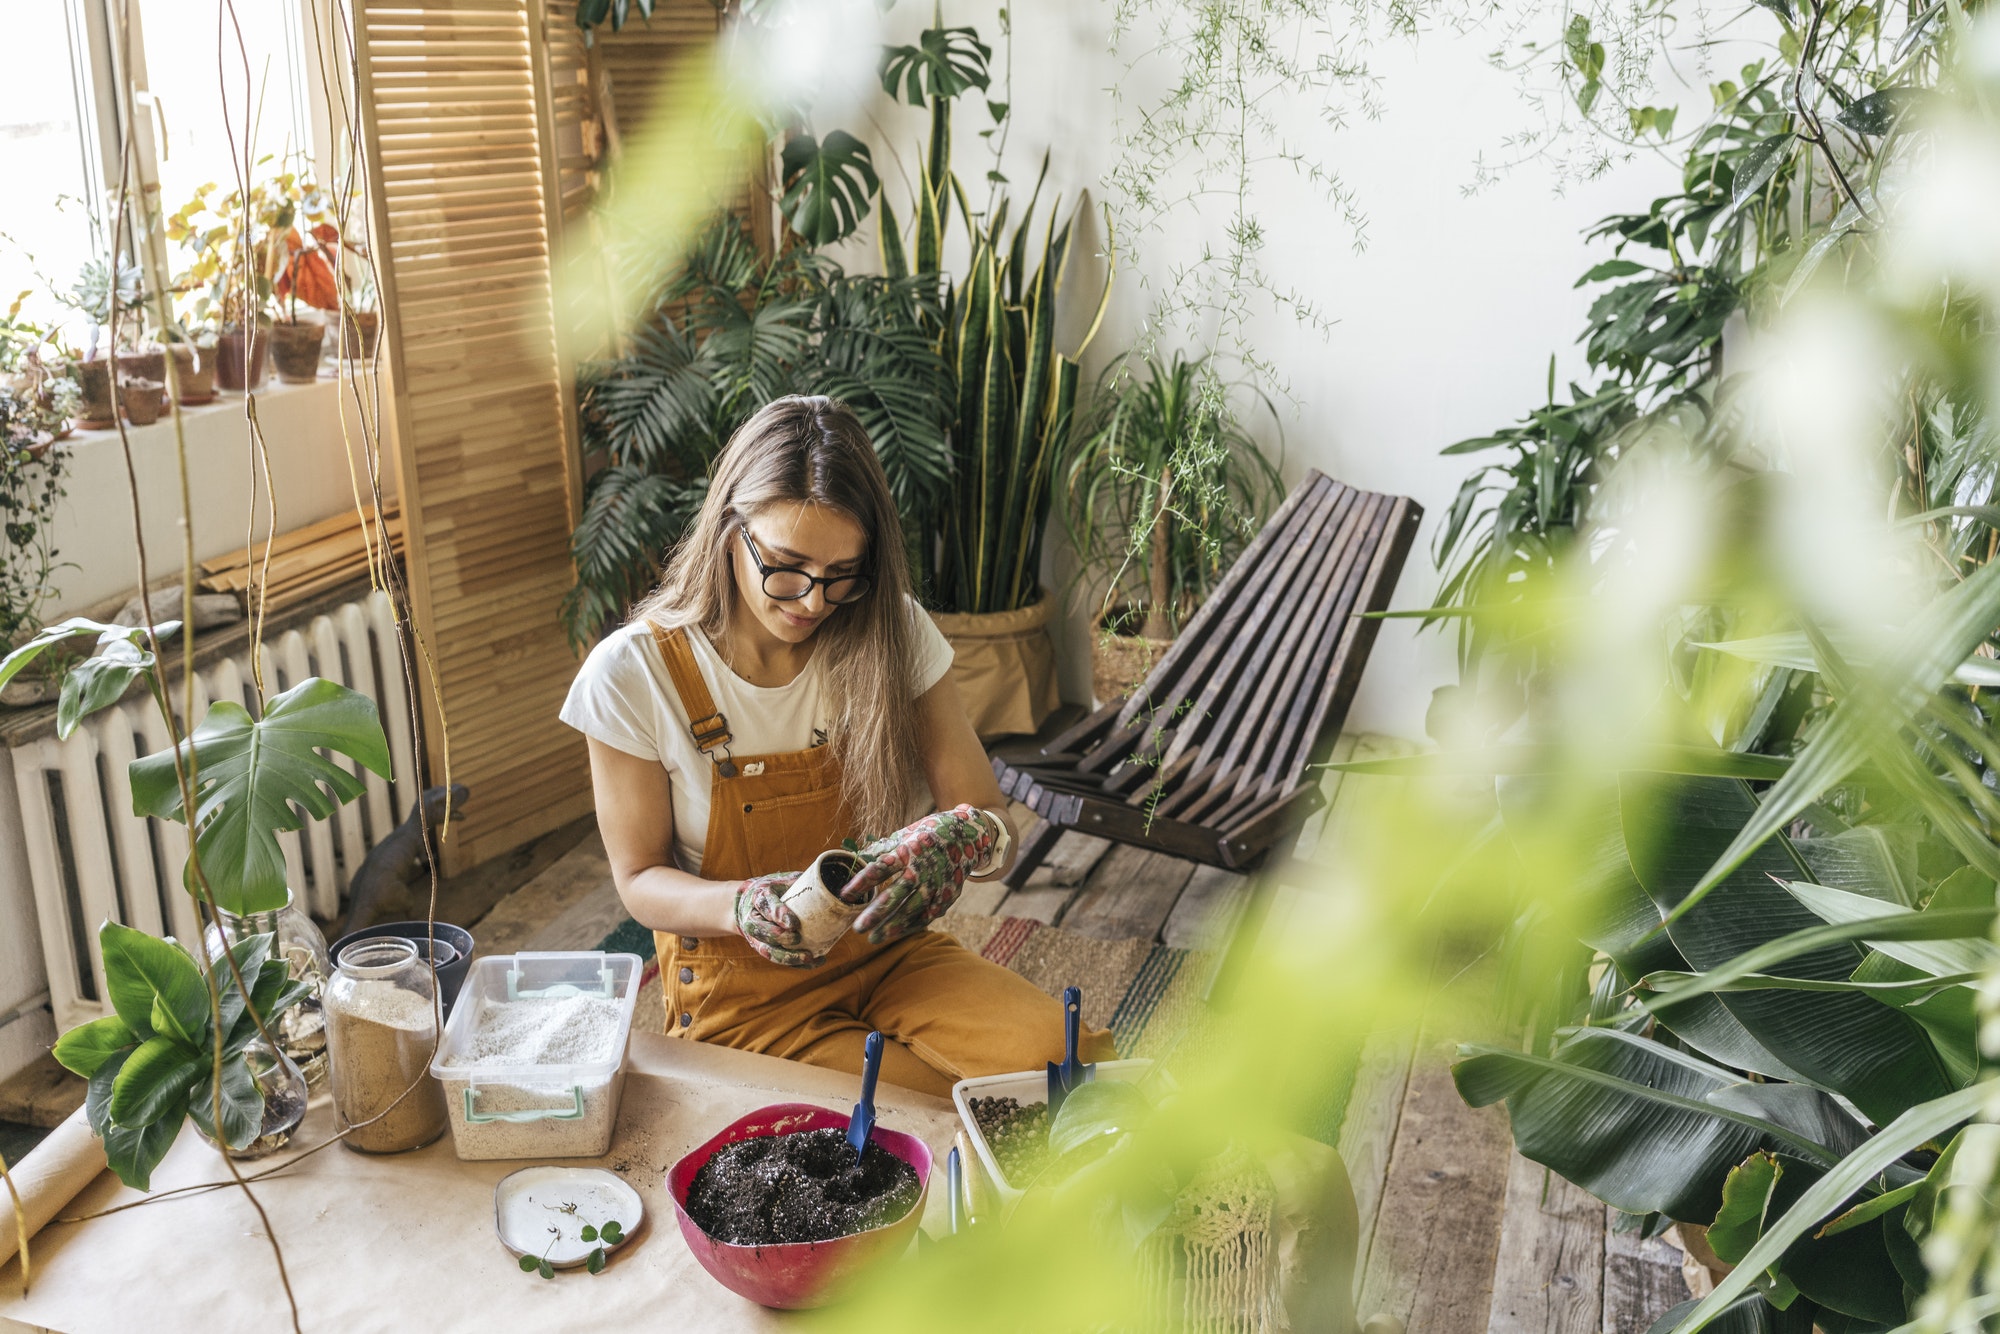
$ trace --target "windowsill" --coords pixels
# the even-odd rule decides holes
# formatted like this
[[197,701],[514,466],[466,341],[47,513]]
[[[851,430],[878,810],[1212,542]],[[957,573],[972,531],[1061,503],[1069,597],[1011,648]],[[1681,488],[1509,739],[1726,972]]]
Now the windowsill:
[[[366,387],[369,378],[366,370],[356,370],[351,380],[342,381],[325,374],[309,384],[291,384],[272,379],[254,392],[259,405],[278,400],[288,409],[307,406],[310,396],[327,396],[356,383]],[[183,426],[208,432],[215,429],[216,418],[243,417],[246,393],[219,389],[211,402],[181,408]],[[121,437],[117,427],[101,429],[76,429],[57,443],[67,450],[87,449],[104,442],[116,443]],[[144,426],[127,424],[124,432],[134,443],[149,442],[157,435],[170,439],[175,421],[170,411]]]

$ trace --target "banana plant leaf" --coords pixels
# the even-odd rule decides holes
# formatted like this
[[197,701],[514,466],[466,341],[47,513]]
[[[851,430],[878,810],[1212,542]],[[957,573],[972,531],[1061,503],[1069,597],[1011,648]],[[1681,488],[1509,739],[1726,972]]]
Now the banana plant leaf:
[[[1667,779],[1627,774],[1621,781],[1621,813],[1633,872],[1667,923],[1668,937],[1695,971],[1725,966],[1759,946],[1822,923],[1778,882],[1804,878],[1804,864],[1781,835],[1769,837],[1747,855],[1692,912],[1675,913],[1742,828],[1759,818],[1759,805],[1742,782],[1723,779]],[[1720,1001],[1767,1050],[1811,1082],[1847,1097],[1878,1125],[1957,1086],[1920,1024],[1864,995],[1757,990],[1719,994]],[[1812,979],[1847,980],[1866,957],[1860,944],[1842,939],[1754,970]]]
[[1736,1073],[1613,1028],[1573,1030],[1548,1058],[1496,1047],[1463,1046],[1452,1073],[1462,1098],[1475,1107],[1505,1100],[1518,1151],[1627,1213],[1654,1213],[1705,1224],[1716,1216],[1727,1174],[1754,1151],[1782,1152],[1830,1167],[1840,1158],[1839,1147],[1825,1140],[1858,1138],[1858,1128],[1829,1096],[1804,1086],[1747,1083]]
[[1920,610],[1874,670],[1857,675],[1831,645],[1808,628],[1821,669],[1844,698],[1798,757],[1793,769],[1779,780],[1676,903],[1673,914],[1685,914],[1731,876],[1764,843],[1871,756],[1908,782],[1900,786],[1940,815],[1939,828],[1975,864],[1989,871],[2000,870],[2000,854],[1978,832],[1966,829],[1956,805],[1936,792],[1936,780],[1918,766],[1901,739],[1901,732],[2000,621],[2000,563],[1989,563]]
[[[195,815],[187,821],[176,773],[176,751],[165,751],[132,761],[130,779],[135,813],[191,823],[202,872],[220,908],[241,915],[282,908],[287,894],[286,871],[276,832],[301,829],[308,818],[324,818],[366,789],[358,774],[319,752],[336,751],[384,778],[390,777],[390,755],[374,702],[365,695],[321,678],[310,678],[269,700],[260,720],[232,701],[218,701],[177,751],[182,765],[193,765]],[[183,879],[194,888],[192,857]]]
[[[1739,1297],[1720,1313],[1708,1327],[1715,1334],[1812,1334],[1815,1312],[1810,1303],[1796,1302],[1784,1310],[1772,1305],[1761,1293],[1749,1292]],[[1671,1334],[1697,1304],[1693,1299],[1673,1306],[1649,1327],[1647,1334]]]
[[1793,1243],[1840,1210],[1840,1206],[1872,1183],[1908,1153],[1945,1134],[1980,1111],[1988,1091],[1977,1085],[1950,1093],[1909,1109],[1811,1185],[1781,1217],[1767,1225],[1762,1235],[1735,1270],[1720,1281],[1715,1289],[1659,1334],[1690,1334],[1709,1327],[1743,1295],[1759,1275],[1782,1258]]
[[[1584,942],[1610,958],[1626,988],[1659,973],[1688,971],[1690,966],[1660,928],[1662,914],[1633,874],[1626,848],[1621,813],[1614,795],[1577,817],[1576,836],[1593,853],[1584,877],[1585,915],[1579,934]],[[1775,1079],[1798,1081],[1803,1077],[1773,1054],[1714,995],[1695,995],[1676,1005],[1652,1007],[1661,1020],[1689,1045],[1713,1061]],[[1531,820],[1536,781],[1528,778],[1508,778],[1497,784],[1503,821]]]

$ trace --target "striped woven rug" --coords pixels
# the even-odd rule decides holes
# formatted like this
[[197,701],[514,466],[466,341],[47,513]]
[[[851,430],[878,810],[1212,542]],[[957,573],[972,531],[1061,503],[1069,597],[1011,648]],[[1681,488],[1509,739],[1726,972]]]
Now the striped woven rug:
[[[1121,1057],[1157,1057],[1195,1019],[1217,960],[1208,953],[1169,947],[1142,940],[1099,940],[1023,918],[949,914],[933,925],[984,957],[1015,972],[1055,997],[1071,984],[1082,988],[1084,1022],[1111,1030]],[[651,934],[629,918],[598,943],[597,949],[637,953],[647,960],[634,1026],[659,1031],[664,1025],[664,1003]]]

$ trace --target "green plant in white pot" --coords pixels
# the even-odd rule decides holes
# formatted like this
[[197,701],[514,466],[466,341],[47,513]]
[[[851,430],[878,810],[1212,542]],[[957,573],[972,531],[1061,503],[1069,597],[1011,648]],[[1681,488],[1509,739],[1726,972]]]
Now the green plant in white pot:
[[[58,1060],[92,1082],[86,1112],[121,1180],[143,1190],[188,1117],[212,1140],[239,1157],[279,1148],[304,1111],[304,1082],[270,1037],[274,1017],[305,996],[267,934],[245,937],[212,960],[109,921],[101,926],[100,941],[113,1014],[73,1030],[56,1045]],[[128,774],[135,814],[181,821],[193,836],[183,880],[207,917],[273,912],[284,907],[290,894],[277,834],[325,816],[366,789],[362,779],[323,752],[337,753],[386,778],[391,773],[388,747],[372,700],[339,684],[312,677],[267,701],[258,718],[233,701],[216,701],[192,733],[170,749],[134,760]],[[153,645],[180,626],[124,627],[74,617],[44,630],[0,662],[0,686],[56,646],[95,636],[95,652],[65,673],[57,718],[57,734],[66,739],[85,716],[117,702],[135,681],[142,681],[172,729],[174,714]]]

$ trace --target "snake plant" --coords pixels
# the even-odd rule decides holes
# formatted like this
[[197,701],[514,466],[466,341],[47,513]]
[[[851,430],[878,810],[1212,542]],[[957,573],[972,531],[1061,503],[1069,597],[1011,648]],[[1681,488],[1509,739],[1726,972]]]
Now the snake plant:
[[1074,238],[1075,211],[1062,221],[1060,200],[1052,205],[1040,231],[1039,256],[1030,270],[1029,253],[1047,160],[1019,224],[1007,231],[1009,204],[1003,195],[982,221],[970,206],[948,160],[948,139],[935,133],[918,182],[913,254],[904,245],[896,217],[885,200],[879,200],[881,263],[892,279],[910,275],[942,284],[942,234],[952,198],[966,230],[970,253],[963,276],[951,288],[936,342],[957,384],[956,419],[952,434],[954,466],[948,495],[919,544],[927,554],[935,547],[938,566],[923,582],[938,609],[966,613],[1002,612],[1029,606],[1040,596],[1041,549],[1057,466],[1068,451],[1080,376],[1079,359],[1101,325],[1113,278],[1107,270],[1092,320],[1074,354],[1058,350],[1055,331],[1063,281]]

